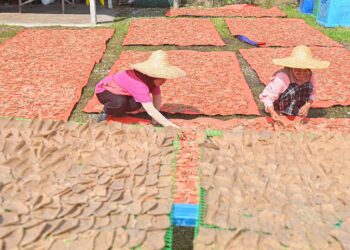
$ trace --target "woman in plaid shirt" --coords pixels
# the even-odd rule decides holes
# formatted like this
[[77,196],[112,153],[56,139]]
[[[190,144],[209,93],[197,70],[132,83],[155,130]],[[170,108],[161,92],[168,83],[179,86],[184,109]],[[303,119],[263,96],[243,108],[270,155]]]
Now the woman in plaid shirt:
[[264,103],[265,109],[275,121],[280,121],[280,115],[299,116],[307,116],[310,106],[315,98],[316,90],[316,81],[312,69],[322,69],[329,66],[329,62],[317,60],[313,58],[310,48],[303,45],[294,48],[290,57],[278,59],[273,59],[273,63],[277,65],[284,66],[284,68],[275,72],[270,83],[266,86],[264,90],[260,95],[260,100]]

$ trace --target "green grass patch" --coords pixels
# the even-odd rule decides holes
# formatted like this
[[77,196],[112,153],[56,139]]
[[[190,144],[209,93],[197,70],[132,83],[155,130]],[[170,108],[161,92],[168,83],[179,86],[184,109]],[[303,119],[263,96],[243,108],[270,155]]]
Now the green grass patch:
[[14,26],[0,25],[0,44],[2,44],[2,43],[16,35],[17,33],[23,29],[23,27],[18,26]]
[[230,32],[230,31],[226,23],[225,18],[211,18],[211,20],[224,42],[225,42],[226,46],[220,47],[213,47],[216,49],[211,49],[213,52],[213,50],[232,51],[237,52],[239,48],[240,49],[245,48],[252,48],[253,46],[246,44],[235,38],[233,36]]
[[207,129],[205,131],[207,138],[210,137],[221,137],[223,136],[223,132],[219,130],[215,130]]

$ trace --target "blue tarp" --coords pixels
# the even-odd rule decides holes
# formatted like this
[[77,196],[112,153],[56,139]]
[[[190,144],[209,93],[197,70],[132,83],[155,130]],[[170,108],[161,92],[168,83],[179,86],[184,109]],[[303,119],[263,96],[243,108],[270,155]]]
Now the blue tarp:
[[314,9],[314,0],[301,0],[299,7],[300,12],[304,13],[305,14],[312,14]]

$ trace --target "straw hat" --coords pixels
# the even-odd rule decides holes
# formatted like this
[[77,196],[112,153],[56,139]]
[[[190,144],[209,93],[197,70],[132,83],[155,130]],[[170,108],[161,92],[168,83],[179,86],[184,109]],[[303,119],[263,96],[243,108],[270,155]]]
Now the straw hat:
[[184,76],[186,75],[186,73],[178,67],[170,65],[167,54],[163,51],[162,50],[159,50],[152,52],[151,56],[145,61],[143,62],[131,65],[132,68],[142,73],[155,78],[172,79]]
[[273,59],[273,63],[277,65],[283,66],[291,68],[310,69],[321,69],[326,68],[331,64],[327,61],[321,61],[313,58],[312,55],[310,48],[306,46],[302,45],[301,45],[294,48],[293,49],[291,56],[283,58],[277,59]]

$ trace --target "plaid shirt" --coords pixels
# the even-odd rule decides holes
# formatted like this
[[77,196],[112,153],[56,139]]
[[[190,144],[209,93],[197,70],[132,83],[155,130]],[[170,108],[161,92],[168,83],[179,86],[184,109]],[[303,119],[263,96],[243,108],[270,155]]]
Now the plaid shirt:
[[310,100],[311,92],[312,94],[313,87],[312,83],[308,82],[301,85],[300,86],[295,83],[291,83],[288,87],[280,96],[274,103],[274,109],[278,111],[287,115],[291,115],[295,116],[298,115],[300,109],[306,102]]

